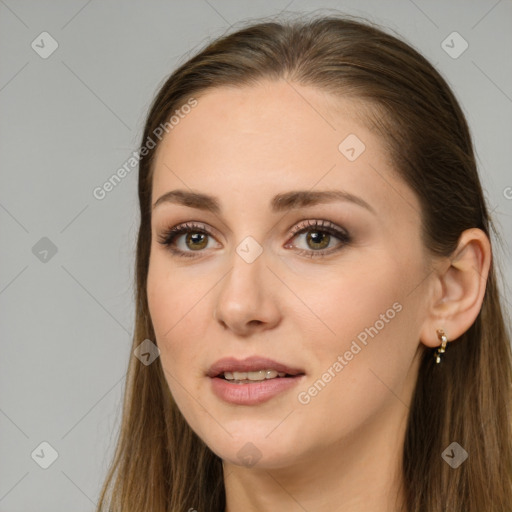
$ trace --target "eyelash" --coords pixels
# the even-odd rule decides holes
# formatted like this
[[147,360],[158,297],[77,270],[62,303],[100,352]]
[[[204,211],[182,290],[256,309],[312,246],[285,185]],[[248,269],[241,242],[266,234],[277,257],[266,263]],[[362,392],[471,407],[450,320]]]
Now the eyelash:
[[[298,255],[307,255],[312,258],[317,257],[324,257],[336,252],[351,242],[351,238],[347,231],[339,228],[329,221],[319,220],[312,220],[304,224],[300,224],[295,227],[290,234],[291,238],[295,238],[298,235],[312,231],[329,234],[339,239],[342,243],[333,249],[323,250],[299,250]],[[158,242],[163,245],[168,247],[171,252],[179,257],[196,257],[195,252],[203,252],[201,251],[183,251],[174,247],[173,242],[179,235],[191,233],[213,236],[203,225],[196,224],[192,222],[178,225],[167,230],[158,237]]]

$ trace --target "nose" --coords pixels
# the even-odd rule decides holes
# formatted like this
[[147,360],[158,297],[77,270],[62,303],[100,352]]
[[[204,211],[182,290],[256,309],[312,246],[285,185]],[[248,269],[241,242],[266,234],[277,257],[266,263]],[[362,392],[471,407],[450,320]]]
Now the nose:
[[249,263],[237,254],[234,255],[232,267],[219,284],[218,293],[214,305],[213,317],[226,330],[230,330],[238,336],[249,336],[252,332],[262,331],[276,327],[281,319],[281,313],[279,305],[280,290],[283,286],[277,277],[268,267],[263,253],[254,261]]

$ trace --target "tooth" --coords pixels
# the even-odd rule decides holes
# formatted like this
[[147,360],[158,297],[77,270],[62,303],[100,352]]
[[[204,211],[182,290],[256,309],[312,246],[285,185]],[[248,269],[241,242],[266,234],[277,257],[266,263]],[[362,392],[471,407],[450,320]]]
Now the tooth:
[[247,372],[247,378],[252,381],[260,381],[265,380],[265,370],[261,370],[259,371],[255,371]]
[[226,371],[223,373],[225,380],[236,381],[262,381],[266,379],[272,379],[278,377],[285,377],[287,373],[278,371],[271,369],[263,370],[245,372],[230,372]]

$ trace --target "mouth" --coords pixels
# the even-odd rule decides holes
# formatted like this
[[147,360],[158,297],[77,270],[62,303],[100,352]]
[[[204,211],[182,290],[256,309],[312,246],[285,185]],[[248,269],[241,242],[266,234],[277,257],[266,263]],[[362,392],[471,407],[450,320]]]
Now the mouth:
[[240,405],[253,405],[261,403],[292,387],[306,375],[303,369],[293,367],[265,358],[256,356],[241,360],[233,358],[225,358],[216,362],[206,374],[211,380],[214,393],[224,401]]
[[214,363],[207,372],[207,376],[214,378],[222,378],[229,381],[247,381],[248,383],[256,381],[261,381],[269,379],[293,377],[306,374],[303,369],[292,367],[282,363],[260,356],[254,356],[241,360],[231,357],[221,359]]
[[265,370],[261,370],[246,372],[235,371],[233,372],[223,372],[216,376],[234,384],[249,384],[251,383],[280,378],[287,378],[294,377],[297,375],[292,375],[285,372],[279,372],[273,369],[269,369]]

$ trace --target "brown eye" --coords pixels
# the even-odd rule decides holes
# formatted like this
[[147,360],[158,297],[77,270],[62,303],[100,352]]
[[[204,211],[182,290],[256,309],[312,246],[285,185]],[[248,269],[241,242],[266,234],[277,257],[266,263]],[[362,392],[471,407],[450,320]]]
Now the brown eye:
[[[189,248],[193,250],[199,250],[205,248],[207,245],[207,234],[203,233],[196,233],[190,232],[186,234],[185,241],[185,245]],[[192,244],[193,245],[189,245],[189,243]],[[192,246],[195,245],[195,247]]]
[[[206,229],[204,226],[189,223],[171,228],[161,235],[158,240],[162,245],[167,246],[172,253],[179,256],[190,257],[194,257],[195,256],[194,252],[201,252],[208,244],[208,237],[212,236]],[[184,239],[185,250],[176,247],[176,242],[182,235],[187,235]]]
[[[326,256],[339,250],[349,243],[351,239],[347,231],[341,228],[328,221],[319,221],[316,220],[307,222],[305,226],[300,224],[292,233],[294,239],[301,235],[306,234],[305,242],[307,247],[306,250],[302,249],[297,253],[301,255],[306,255],[310,257],[317,257]],[[338,244],[333,249],[327,249],[333,238],[338,240]],[[285,246],[290,248],[290,243]]]
[[319,231],[309,231],[306,238],[306,242],[314,249],[324,249],[328,246],[330,241],[331,235],[325,232]]

